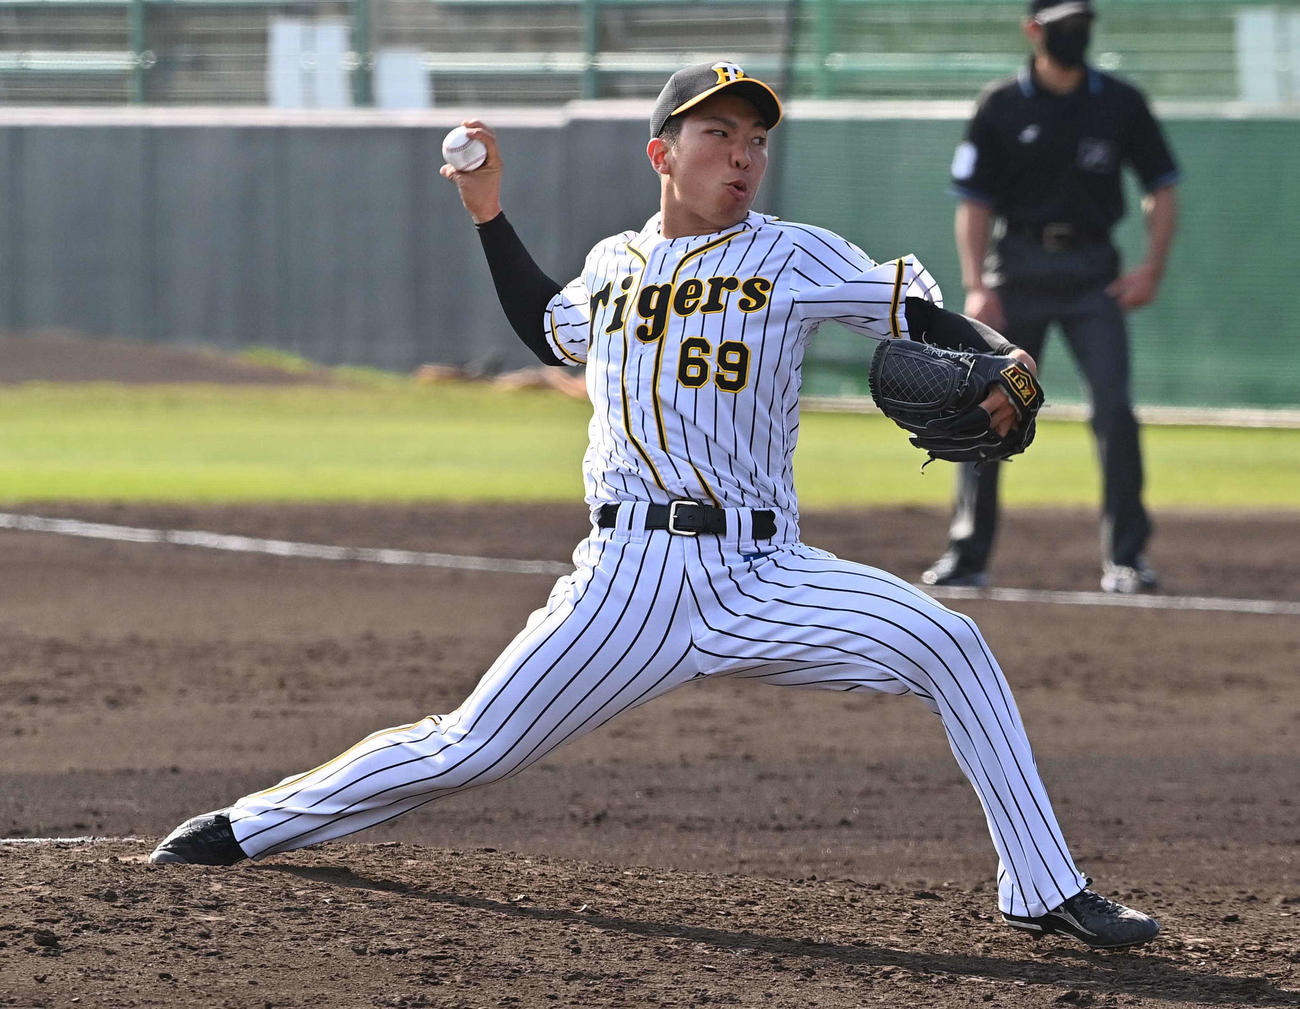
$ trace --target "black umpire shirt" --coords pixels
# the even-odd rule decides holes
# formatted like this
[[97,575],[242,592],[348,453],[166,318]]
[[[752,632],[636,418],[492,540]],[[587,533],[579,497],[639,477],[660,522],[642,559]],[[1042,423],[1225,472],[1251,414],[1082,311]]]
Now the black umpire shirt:
[[1132,165],[1147,193],[1177,181],[1179,172],[1161,130],[1139,89],[1089,66],[1081,85],[1072,93],[1057,96],[1037,84],[1031,63],[1014,78],[988,86],[982,95],[952,162],[952,189],[958,196],[990,205],[996,215],[1006,220],[1008,231],[1038,230],[1049,224],[1066,224],[1083,233],[1104,237],[1125,212],[1120,173],[1124,163]]

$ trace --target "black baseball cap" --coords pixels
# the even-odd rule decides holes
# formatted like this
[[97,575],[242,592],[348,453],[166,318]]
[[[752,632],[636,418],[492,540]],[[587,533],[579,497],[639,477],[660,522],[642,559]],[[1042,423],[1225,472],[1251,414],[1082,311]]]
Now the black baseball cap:
[[732,91],[747,99],[756,107],[769,130],[781,121],[782,111],[778,97],[768,85],[749,76],[735,63],[726,60],[693,65],[677,71],[669,79],[660,93],[650,120],[650,134],[652,139],[660,135],[666,122],[673,116],[683,113],[714,94],[724,91]]
[[1040,24],[1046,24],[1076,15],[1084,15],[1095,18],[1095,11],[1091,0],[1030,0],[1028,13],[1031,18]]

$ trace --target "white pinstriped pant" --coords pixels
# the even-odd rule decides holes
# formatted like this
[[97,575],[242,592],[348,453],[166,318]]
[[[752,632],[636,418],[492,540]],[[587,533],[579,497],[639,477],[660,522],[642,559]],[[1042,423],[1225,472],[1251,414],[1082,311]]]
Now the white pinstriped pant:
[[1005,679],[973,621],[946,608],[894,576],[794,542],[749,561],[717,536],[681,537],[662,532],[598,530],[575,549],[576,571],[562,579],[457,710],[371,735],[328,763],[235,802],[230,814],[237,841],[254,858],[334,839],[383,822],[449,794],[505,778],[618,715],[698,676],[733,676],[786,686],[914,694],[940,716],[954,754],[981,801],[999,858],[999,905],[1004,912],[1037,915],[1057,906],[1087,884],[1069,856]]

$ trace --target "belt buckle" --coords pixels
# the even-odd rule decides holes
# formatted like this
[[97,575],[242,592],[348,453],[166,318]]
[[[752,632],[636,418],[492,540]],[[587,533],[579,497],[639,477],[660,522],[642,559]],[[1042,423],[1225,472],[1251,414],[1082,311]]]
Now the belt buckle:
[[695,537],[699,535],[699,530],[689,530],[678,527],[677,522],[679,506],[690,505],[700,507],[702,503],[692,499],[678,499],[670,502],[667,523],[667,530],[670,534]]
[[1066,251],[1073,247],[1076,230],[1072,224],[1064,222],[1047,223],[1041,229],[1041,244],[1046,251],[1053,252]]

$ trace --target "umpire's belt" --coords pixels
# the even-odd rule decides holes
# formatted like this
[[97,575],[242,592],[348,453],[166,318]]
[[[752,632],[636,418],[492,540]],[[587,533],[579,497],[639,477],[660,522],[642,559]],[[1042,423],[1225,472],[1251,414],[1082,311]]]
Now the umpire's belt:
[[1050,222],[1045,224],[1008,224],[1007,233],[1030,241],[1050,252],[1060,252],[1072,250],[1109,241],[1110,237],[1108,230],[1065,222]]
[[[665,505],[647,505],[644,528],[648,530],[666,530],[674,535],[695,536],[701,534],[723,535],[727,530],[727,515],[725,510],[688,499],[680,499]],[[771,539],[776,533],[775,513],[769,510],[752,510],[753,539]],[[616,527],[619,504],[605,504],[600,508],[598,523],[599,528]]]

